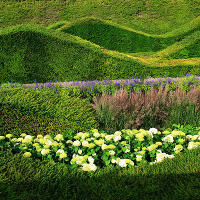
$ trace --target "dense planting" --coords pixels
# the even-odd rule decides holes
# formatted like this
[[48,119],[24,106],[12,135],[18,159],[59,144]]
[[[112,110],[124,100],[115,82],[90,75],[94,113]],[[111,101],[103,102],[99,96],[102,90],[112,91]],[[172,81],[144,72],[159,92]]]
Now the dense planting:
[[200,0],[100,0],[69,0],[65,1],[43,0],[1,0],[0,5],[0,165],[0,200],[67,199],[87,199],[111,200],[134,199],[154,200],[200,199],[200,94],[200,19],[199,12]]
[[200,132],[195,135],[187,135],[181,131],[167,131],[159,132],[156,128],[152,128],[148,131],[143,130],[145,129],[135,130],[137,129],[117,131],[113,134],[108,135],[104,132],[98,132],[97,128],[87,132],[80,132],[75,135],[67,133],[59,134],[52,138],[50,135],[43,136],[38,134],[37,139],[30,135],[21,134],[19,138],[13,138],[13,134],[8,134],[5,136],[0,136],[1,150],[11,150],[15,153],[22,152],[24,157],[46,158],[53,161],[62,161],[63,163],[70,164],[72,168],[79,166],[85,171],[96,171],[97,167],[107,166],[111,164],[117,165],[121,167],[125,167],[128,165],[141,165],[149,163],[152,164],[163,161],[164,158],[174,158],[174,154],[177,154],[181,152],[186,148],[190,150],[199,146],[200,146]]
[[0,129],[1,133],[9,133],[20,136],[19,135],[24,132],[37,135],[38,134],[44,135],[50,133],[60,133],[67,129],[73,129],[79,131],[85,131],[96,125],[95,116],[94,112],[87,99],[81,99],[77,96],[71,97],[63,89],[61,92],[57,92],[48,88],[45,88],[41,90],[37,89],[11,88],[5,88],[0,90],[0,110],[1,120]]

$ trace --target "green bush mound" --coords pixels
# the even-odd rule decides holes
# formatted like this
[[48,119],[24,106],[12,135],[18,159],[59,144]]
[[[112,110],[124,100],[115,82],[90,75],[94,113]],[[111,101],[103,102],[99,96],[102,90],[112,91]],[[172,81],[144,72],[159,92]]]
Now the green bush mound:
[[1,118],[0,127],[0,132],[4,134],[9,133],[13,134],[18,135],[22,133],[39,134],[45,135],[49,133],[61,133],[67,129],[71,129],[81,131],[85,131],[96,125],[95,116],[94,112],[89,105],[89,101],[86,99],[81,99],[78,97],[71,97],[67,95],[64,89],[59,92],[55,90],[47,88],[39,89],[10,88],[9,88],[0,90],[0,114]]
[[154,52],[163,49],[172,44],[183,39],[185,37],[190,35],[196,31],[200,30],[200,17],[199,17],[182,27],[181,31],[179,30],[180,28],[175,31],[169,32],[165,34],[159,35],[148,34],[143,32],[137,31],[133,29],[127,28],[107,21],[92,17],[88,17],[74,21],[70,25],[67,21],[65,26],[63,23],[65,22],[56,23],[53,27],[52,25],[51,28],[56,29],[63,32],[78,36],[86,40],[88,40],[105,48],[108,49],[126,53],[149,52],[147,51]]
[[197,74],[200,73],[200,67],[193,65],[181,65],[160,67],[158,66],[151,66],[119,53],[113,51],[109,53],[105,53],[99,46],[75,36],[53,30],[49,30],[43,27],[31,25],[21,25],[0,30],[0,81],[3,82],[33,83],[34,79],[38,82],[46,82],[57,79],[59,81],[90,80],[102,80],[106,78],[114,79],[129,78],[133,76],[140,76],[144,78],[148,76],[160,77],[165,76],[177,77],[187,73]]
[[187,150],[187,152],[178,154],[172,159],[167,159],[160,163],[151,166],[137,167],[131,166],[127,169],[117,168],[114,166],[108,166],[96,172],[86,172],[76,169],[71,169],[66,165],[59,163],[55,164],[47,160],[40,161],[39,159],[25,158],[22,153],[14,154],[10,152],[0,151],[0,199],[5,200],[10,199],[14,199],[18,200],[25,199],[29,200],[34,199],[87,199],[102,199],[109,200],[114,199],[118,200],[125,199],[170,199],[174,200],[179,199],[199,199],[200,195],[199,191],[200,169],[200,155],[199,157],[200,147],[192,150]]

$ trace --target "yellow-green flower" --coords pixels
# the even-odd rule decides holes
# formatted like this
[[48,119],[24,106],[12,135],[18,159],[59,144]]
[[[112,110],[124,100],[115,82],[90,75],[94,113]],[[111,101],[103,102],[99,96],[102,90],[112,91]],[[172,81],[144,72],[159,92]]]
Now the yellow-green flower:
[[81,144],[82,143],[78,140],[74,141],[72,145],[75,146],[80,146]]
[[168,134],[171,132],[167,131],[163,131],[163,134],[167,135]]
[[39,139],[43,138],[43,136],[41,135],[37,135],[38,140]]
[[41,152],[42,155],[45,155],[49,153],[51,151],[48,149],[42,149]]
[[144,141],[144,137],[140,137],[136,140],[140,141]]
[[36,147],[36,150],[37,152],[41,152],[42,149],[40,147]]
[[0,140],[4,140],[5,138],[5,136],[0,136]]
[[30,157],[31,155],[31,153],[30,152],[26,152],[22,155],[25,157]]
[[102,132],[100,136],[103,137],[105,137],[107,135],[103,133]]
[[45,144],[45,139],[41,138],[40,140],[39,138],[39,143],[41,144]]
[[90,143],[86,146],[89,148],[94,148],[96,145],[94,143]]
[[17,142],[17,138],[12,138],[11,141],[13,142]]
[[61,134],[57,134],[59,135],[56,135],[54,139],[58,141],[58,142],[64,140],[63,135]]
[[180,153],[180,150],[176,150],[175,153],[176,154]]
[[114,135],[106,135],[105,138],[107,141],[111,140],[112,139]]
[[39,143],[35,143],[31,146],[40,147],[40,144]]
[[46,149],[50,148],[50,145],[46,144],[47,145],[44,145],[45,150]]
[[121,143],[123,146],[127,144],[126,141],[122,141]]
[[150,145],[148,148],[147,146],[147,150],[151,151],[157,148],[159,146],[155,144]]
[[162,142],[156,142],[155,144],[159,146],[163,145],[162,144]]
[[67,157],[67,154],[65,153],[61,153],[59,157],[62,159]]
[[130,164],[130,165],[134,166],[134,162],[133,161],[129,159],[125,159],[126,164]]
[[18,142],[22,142],[23,138],[18,138],[17,140]]
[[101,136],[101,134],[97,132],[95,132],[94,131],[93,136],[97,138]]
[[95,143],[100,146],[103,144],[104,144],[104,140],[100,139],[102,140],[94,140]]
[[174,149],[174,151],[179,150],[181,151],[183,148],[183,146],[181,145],[176,145]]
[[143,156],[145,153],[145,151],[139,151],[138,153],[142,154]]
[[174,137],[181,136],[185,136],[185,133],[181,131],[172,131],[171,135]]
[[23,133],[19,136],[24,137],[27,135],[24,133]]
[[12,136],[12,134],[6,134],[7,139],[8,138],[11,138]]
[[115,147],[115,145],[111,144],[109,145],[107,145],[106,149],[114,149]]
[[142,156],[140,155],[136,155],[136,161],[140,162],[142,160]]
[[94,132],[98,132],[98,129],[93,129],[90,131]]
[[185,139],[180,139],[182,138],[178,139],[179,144],[180,143],[184,143],[185,141]]
[[114,134],[115,136],[122,135],[121,131],[116,131]]
[[53,146],[55,147],[59,145],[57,142],[53,142],[52,145]]
[[22,143],[31,143],[31,140],[29,139],[24,139],[23,138]]

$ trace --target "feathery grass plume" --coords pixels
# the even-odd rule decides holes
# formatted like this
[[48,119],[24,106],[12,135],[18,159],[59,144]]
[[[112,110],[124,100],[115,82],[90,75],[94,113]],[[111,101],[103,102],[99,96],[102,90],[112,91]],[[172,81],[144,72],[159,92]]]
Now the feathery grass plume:
[[104,94],[100,97],[95,97],[93,107],[96,110],[99,122],[102,127],[103,128],[109,131],[114,131],[126,128],[145,128],[156,127],[159,129],[162,127],[166,127],[166,125],[171,125],[175,123],[194,123],[198,125],[200,118],[200,90],[195,86],[188,92],[181,90],[181,87],[179,87],[174,91],[170,91],[168,86],[164,87],[162,86],[158,89],[153,88],[151,91],[146,92],[142,91],[137,93],[128,93],[125,89],[121,89],[117,91],[113,96]]

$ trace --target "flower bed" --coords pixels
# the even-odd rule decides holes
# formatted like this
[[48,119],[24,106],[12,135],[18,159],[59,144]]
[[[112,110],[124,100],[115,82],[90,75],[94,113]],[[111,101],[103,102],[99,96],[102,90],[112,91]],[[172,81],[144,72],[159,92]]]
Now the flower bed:
[[34,138],[33,136],[24,133],[18,138],[13,138],[12,134],[8,134],[5,136],[0,136],[0,146],[3,151],[11,151],[14,153],[22,152],[24,157],[32,157],[42,159],[48,159],[52,161],[52,163],[59,162],[66,164],[71,168],[79,167],[84,171],[95,171],[99,168],[110,165],[115,165],[118,167],[136,166],[137,167],[143,165],[150,164],[150,165],[161,162],[166,158],[174,158],[174,155],[184,151],[186,149],[190,150],[200,146],[200,128],[197,128],[198,132],[197,131],[187,135],[183,131],[177,130],[171,130],[169,129],[161,132],[154,128],[152,128],[147,131],[143,129],[137,130],[124,129],[120,131],[117,131],[113,134],[108,135],[103,131],[98,131],[97,128],[85,133],[80,132],[75,135],[66,132],[55,136],[51,135],[42,136],[41,134]]

